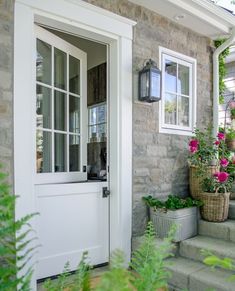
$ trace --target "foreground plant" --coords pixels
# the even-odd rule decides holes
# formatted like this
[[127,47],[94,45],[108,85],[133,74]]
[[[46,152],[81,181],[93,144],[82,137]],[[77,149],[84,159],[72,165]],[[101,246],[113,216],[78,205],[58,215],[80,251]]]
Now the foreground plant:
[[10,194],[10,186],[5,182],[6,174],[0,172],[0,291],[13,291],[17,290],[26,291],[30,290],[30,282],[33,271],[32,267],[30,267],[25,271],[26,267],[29,263],[34,253],[35,248],[32,244],[34,239],[32,237],[32,229],[29,223],[34,214],[26,216],[19,220],[15,221],[14,213],[15,209],[16,196]]
[[176,232],[176,227],[173,227],[169,233],[168,237],[158,246],[156,246],[155,239],[155,230],[152,222],[148,222],[143,242],[138,249],[134,253],[130,265],[130,269],[126,268],[123,251],[117,250],[111,256],[110,270],[104,273],[101,277],[97,286],[92,289],[90,282],[90,268],[87,263],[87,254],[83,255],[81,261],[75,274],[75,280],[71,281],[68,265],[66,265],[65,271],[56,281],[47,280],[43,287],[48,291],[66,290],[67,291],[88,291],[92,290],[97,291],[155,291],[160,288],[167,286],[167,281],[171,274],[167,270],[167,265],[166,258],[172,256],[172,252],[173,246],[171,242]]

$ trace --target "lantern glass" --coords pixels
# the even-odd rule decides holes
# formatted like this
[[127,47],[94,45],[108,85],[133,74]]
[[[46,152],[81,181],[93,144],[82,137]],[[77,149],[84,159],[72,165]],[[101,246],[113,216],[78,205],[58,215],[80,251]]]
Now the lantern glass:
[[142,101],[151,102],[155,102],[160,100],[161,96],[161,72],[157,67],[155,63],[151,60],[149,60],[146,64],[144,68],[139,72],[139,99]]

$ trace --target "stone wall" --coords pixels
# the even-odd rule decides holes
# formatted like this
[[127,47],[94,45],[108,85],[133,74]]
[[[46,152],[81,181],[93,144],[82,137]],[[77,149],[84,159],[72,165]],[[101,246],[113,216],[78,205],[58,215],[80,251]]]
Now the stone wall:
[[9,173],[9,181],[12,185],[13,179],[13,27],[14,0],[0,0],[0,162],[3,166],[4,170]]
[[[163,197],[170,193],[178,194],[183,196],[188,194],[188,188],[187,149],[188,137],[176,135],[162,134],[158,133],[159,118],[158,113],[158,103],[152,104],[146,104],[138,102],[134,93],[133,99],[134,104],[133,107],[133,236],[143,233],[146,223],[146,208],[141,199],[143,195],[151,194],[158,197]],[[137,73],[142,67],[145,60],[151,58],[158,62],[159,54],[159,46],[165,47],[197,59],[197,118],[199,127],[203,127],[211,121],[212,111],[212,80],[211,76],[212,70],[210,40],[195,33],[147,9],[124,0],[85,0],[85,1],[126,17],[138,21],[134,29],[133,56],[133,90],[135,93],[138,87],[137,80]]]

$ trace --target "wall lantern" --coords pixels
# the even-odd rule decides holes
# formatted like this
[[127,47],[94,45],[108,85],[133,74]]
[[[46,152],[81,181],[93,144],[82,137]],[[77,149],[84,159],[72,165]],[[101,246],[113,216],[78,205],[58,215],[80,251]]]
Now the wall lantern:
[[152,102],[156,102],[160,100],[161,98],[161,72],[158,68],[156,63],[153,60],[149,59],[146,63],[144,67],[139,73],[139,100],[142,101],[151,103]]

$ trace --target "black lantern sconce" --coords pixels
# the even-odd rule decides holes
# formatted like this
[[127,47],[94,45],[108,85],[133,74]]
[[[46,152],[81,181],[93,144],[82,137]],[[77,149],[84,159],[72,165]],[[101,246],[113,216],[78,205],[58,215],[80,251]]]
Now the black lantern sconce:
[[141,101],[148,102],[150,103],[159,101],[161,98],[161,71],[158,69],[157,65],[153,60],[149,59],[146,63],[144,67],[139,73],[139,100]]

